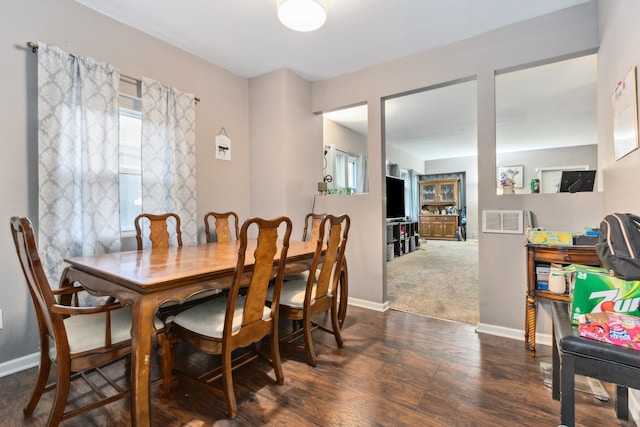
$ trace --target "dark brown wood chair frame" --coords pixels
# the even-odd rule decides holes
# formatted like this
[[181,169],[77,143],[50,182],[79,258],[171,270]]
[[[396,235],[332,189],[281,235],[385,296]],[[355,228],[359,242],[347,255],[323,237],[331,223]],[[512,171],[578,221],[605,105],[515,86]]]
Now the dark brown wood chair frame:
[[[309,365],[316,366],[317,360],[312,338],[312,330],[319,329],[334,335],[338,347],[343,347],[343,340],[339,318],[341,308],[338,303],[340,298],[345,298],[339,292],[346,246],[350,224],[350,219],[349,215],[335,216],[327,214],[322,220],[318,228],[317,243],[317,248],[309,271],[320,270],[316,281],[315,276],[310,274],[307,278],[303,306],[288,305],[282,300],[280,304],[280,316],[296,321],[301,321],[302,325],[286,336],[281,338],[281,343],[293,346],[306,351]],[[332,328],[328,329],[312,321],[312,317],[326,312],[330,312]],[[295,344],[300,338],[304,338],[304,345]],[[285,288],[291,283],[285,283]]]
[[[284,275],[284,271],[292,226],[290,219],[283,217],[270,220],[253,217],[243,223],[239,236],[240,246],[232,285],[226,298],[224,323],[221,338],[195,332],[181,325],[181,316],[189,315],[189,309],[176,317],[170,327],[170,336],[174,339],[186,341],[204,353],[221,355],[221,363],[218,368],[196,377],[179,369],[172,369],[180,377],[205,386],[209,389],[224,396],[227,406],[228,417],[234,418],[237,412],[237,407],[232,376],[233,370],[250,362],[260,355],[255,344],[270,336],[270,358],[275,372],[277,385],[282,385],[284,380],[278,344],[278,301]],[[249,230],[256,225],[258,229],[258,245],[254,253],[255,263],[251,271],[245,273],[245,265]],[[264,310],[266,303],[266,296],[270,283],[275,287],[274,298],[269,317],[264,319]],[[239,298],[244,298],[241,325],[234,329],[233,323]],[[243,353],[232,359],[233,350],[254,347],[252,351]],[[278,229],[283,226],[284,230],[282,237],[282,245],[278,254]],[[222,388],[215,387],[213,383],[222,378]],[[166,358],[167,363],[173,364],[173,358]]]
[[[129,396],[130,392],[121,387],[109,378],[100,368],[129,356],[131,352],[131,339],[112,344],[111,314],[122,307],[120,303],[113,303],[92,307],[79,307],[78,294],[86,290],[76,282],[70,283],[63,274],[59,289],[51,289],[40,259],[31,221],[27,218],[12,217],[10,222],[12,234],[18,256],[35,308],[39,328],[40,346],[40,361],[38,377],[30,399],[24,409],[25,417],[31,417],[43,393],[55,390],[54,402],[46,426],[57,426],[60,422]],[[90,315],[104,312],[105,329],[104,346],[77,353],[71,352],[64,320],[70,316]],[[75,379],[84,379],[94,390],[98,390],[91,382],[88,375],[94,372],[110,383],[117,392],[111,395],[101,394],[100,399],[82,407],[65,411],[71,384]],[[157,336],[160,340],[160,355],[169,353],[168,339],[164,330],[157,331]],[[57,369],[56,381],[47,385],[50,369],[54,363]],[[55,350],[55,360],[52,360],[51,350]]]

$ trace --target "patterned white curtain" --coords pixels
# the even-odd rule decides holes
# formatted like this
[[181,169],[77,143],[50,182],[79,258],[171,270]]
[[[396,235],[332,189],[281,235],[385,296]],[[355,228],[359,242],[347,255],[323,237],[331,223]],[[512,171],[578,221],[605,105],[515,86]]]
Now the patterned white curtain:
[[184,93],[148,78],[142,78],[142,205],[144,212],[155,214],[173,212],[180,215],[183,244],[197,244],[195,120],[195,99],[193,95]]
[[410,187],[409,200],[409,205],[408,216],[411,221],[418,221],[419,217],[419,202],[418,198],[419,194],[419,189],[418,178],[416,173],[412,168],[408,172],[409,183]]
[[120,74],[118,70],[107,64],[65,53],[57,47],[38,42],[38,75],[39,213],[39,247],[44,266],[52,286],[56,285],[64,267],[63,258],[68,257],[120,251],[119,197],[118,184],[118,89]]

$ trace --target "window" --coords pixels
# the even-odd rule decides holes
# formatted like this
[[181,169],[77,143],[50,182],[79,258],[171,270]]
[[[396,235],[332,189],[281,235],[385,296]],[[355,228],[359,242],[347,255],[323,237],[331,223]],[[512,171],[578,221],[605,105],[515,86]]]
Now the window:
[[141,137],[142,123],[139,105],[121,106],[125,104],[139,104],[136,100],[121,96],[121,102],[119,122],[119,182],[120,204],[120,225],[121,233],[133,232],[135,228],[134,220],[142,211],[142,186],[141,163]]
[[356,189],[357,177],[356,179],[357,171],[357,156],[337,150],[336,153],[336,167],[335,178],[337,187],[350,188]]

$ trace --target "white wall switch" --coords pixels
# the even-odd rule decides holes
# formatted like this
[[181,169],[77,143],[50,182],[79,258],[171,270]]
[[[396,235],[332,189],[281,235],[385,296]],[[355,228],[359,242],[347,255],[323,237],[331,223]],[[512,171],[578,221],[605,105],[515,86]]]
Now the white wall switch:
[[4,328],[3,327],[2,318],[2,309],[0,309],[0,329]]

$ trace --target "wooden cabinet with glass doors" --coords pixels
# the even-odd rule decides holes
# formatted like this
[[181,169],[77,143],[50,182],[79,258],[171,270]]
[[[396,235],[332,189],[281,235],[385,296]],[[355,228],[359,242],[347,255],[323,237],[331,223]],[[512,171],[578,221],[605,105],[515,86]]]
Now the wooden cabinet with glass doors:
[[444,179],[446,180],[423,181],[419,181],[419,193],[421,210],[420,223],[420,236],[425,238],[455,240],[457,239],[458,221],[458,179]]

